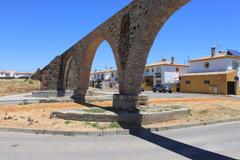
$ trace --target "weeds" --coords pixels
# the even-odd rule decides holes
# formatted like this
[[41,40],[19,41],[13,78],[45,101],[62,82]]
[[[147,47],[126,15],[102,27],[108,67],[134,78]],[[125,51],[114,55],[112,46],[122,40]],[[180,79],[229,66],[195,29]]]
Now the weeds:
[[82,111],[90,113],[104,113],[107,111],[101,108],[93,107],[95,108],[91,108],[82,110]]
[[111,122],[108,126],[108,128],[112,129],[115,128],[120,128],[120,125],[116,122]]
[[206,110],[203,110],[198,113],[202,114],[206,114],[210,111]]
[[64,125],[68,125],[72,123],[74,123],[68,120],[64,122],[66,124]]
[[97,122],[86,122],[86,125],[91,126],[93,128],[100,129],[101,130],[112,129],[116,128],[120,128],[120,125],[116,122],[112,122],[108,124],[100,124]]

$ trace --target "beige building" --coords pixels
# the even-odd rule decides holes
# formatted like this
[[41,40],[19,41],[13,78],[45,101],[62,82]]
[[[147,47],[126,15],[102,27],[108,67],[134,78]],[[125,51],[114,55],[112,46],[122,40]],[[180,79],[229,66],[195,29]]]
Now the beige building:
[[180,84],[181,92],[194,93],[218,94],[229,95],[236,95],[240,94],[239,83],[239,78],[240,74],[239,70],[240,58],[240,52],[233,50],[229,50],[226,52],[221,51],[217,54],[215,48],[212,48],[211,56],[195,59],[189,61],[190,68],[189,69],[189,73],[185,74],[180,77]]

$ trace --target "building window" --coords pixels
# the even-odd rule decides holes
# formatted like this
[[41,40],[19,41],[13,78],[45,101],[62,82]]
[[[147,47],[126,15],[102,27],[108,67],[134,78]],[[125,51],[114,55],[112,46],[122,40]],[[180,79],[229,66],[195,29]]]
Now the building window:
[[187,80],[186,79],[185,84],[191,84],[191,81]]
[[155,76],[157,78],[161,78],[161,76],[162,78],[161,73],[156,73]]
[[204,65],[205,68],[209,68],[210,67],[210,63],[209,62],[205,62]]
[[179,72],[179,68],[177,66],[176,71],[177,72]]
[[154,72],[154,68],[152,68],[152,74]]
[[209,85],[210,83],[210,81],[208,80],[204,80],[204,84],[206,85]]
[[232,68],[235,70],[239,68],[239,62],[235,60],[233,60],[232,63]]
[[156,83],[157,84],[161,84],[163,82],[161,80],[157,80]]
[[114,77],[114,73],[111,73],[111,77],[113,78]]
[[149,73],[149,69],[147,69],[146,72]]
[[104,80],[105,76],[104,74],[101,74],[101,80]]

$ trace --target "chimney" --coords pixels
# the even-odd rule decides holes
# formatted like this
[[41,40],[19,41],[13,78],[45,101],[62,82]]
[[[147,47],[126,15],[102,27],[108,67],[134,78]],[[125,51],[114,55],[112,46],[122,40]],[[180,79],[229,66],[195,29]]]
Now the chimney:
[[211,57],[214,57],[216,52],[216,48],[217,47],[213,46],[211,48]]
[[174,64],[175,58],[173,57],[171,57],[171,64]]

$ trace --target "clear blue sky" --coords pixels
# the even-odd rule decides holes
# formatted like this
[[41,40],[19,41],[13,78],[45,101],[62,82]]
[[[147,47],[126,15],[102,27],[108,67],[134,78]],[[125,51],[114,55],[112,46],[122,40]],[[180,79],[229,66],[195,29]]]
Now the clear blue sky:
[[[0,5],[0,69],[14,69],[24,71],[35,71],[38,67],[42,68],[47,64],[56,56],[62,53],[71,46],[115,13],[126,5],[132,0],[42,0],[1,0]],[[148,63],[154,62],[159,60],[163,57],[169,58],[174,55],[179,63],[184,63],[188,56],[190,59],[208,55],[210,54],[210,47],[216,44],[220,44],[221,49],[225,49],[230,48],[240,50],[240,23],[239,19],[240,15],[240,0],[194,0],[172,16],[160,32],[152,48],[148,59]],[[106,43],[102,43],[97,52],[94,63],[93,69],[98,68],[102,68],[106,66],[115,66],[114,60],[110,46]]]

